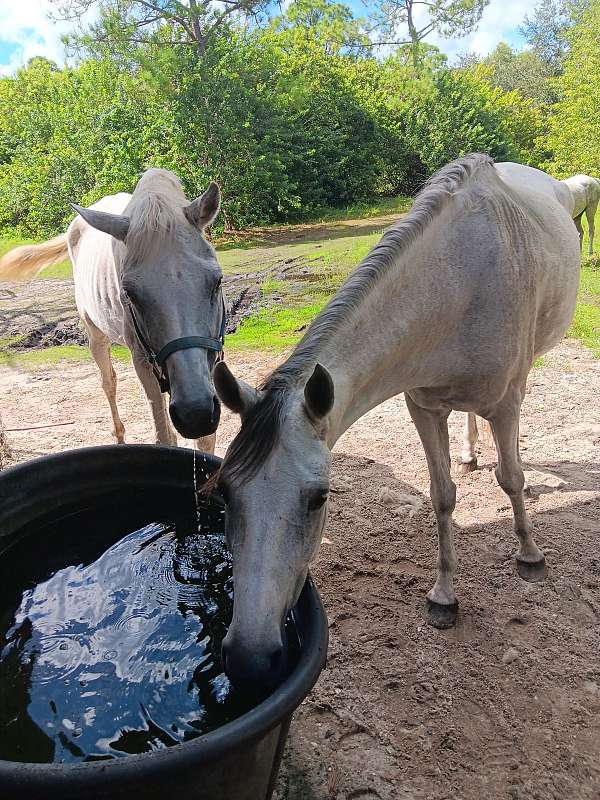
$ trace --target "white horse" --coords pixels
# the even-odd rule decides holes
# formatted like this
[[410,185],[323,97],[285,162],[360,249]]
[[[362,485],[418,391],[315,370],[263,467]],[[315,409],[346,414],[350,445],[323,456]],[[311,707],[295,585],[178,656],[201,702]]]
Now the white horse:
[[593,246],[595,227],[595,217],[600,199],[600,180],[584,174],[578,174],[560,182],[568,187],[571,196],[572,206],[571,213],[580,238],[580,248],[582,248],[584,234],[582,224],[582,215],[586,214],[589,230],[589,255],[593,255]]
[[511,501],[519,547],[516,557],[520,574],[530,580],[544,576],[544,556],[534,540],[523,497],[524,477],[518,454],[518,425],[527,376],[535,358],[559,342],[573,315],[578,287],[580,254],[573,222],[561,199],[565,190],[559,182],[531,168],[513,164],[495,164],[485,155],[470,155],[451,163],[430,179],[407,216],[389,229],[316,319],[292,355],[257,390],[236,379],[222,361],[214,370],[215,386],[221,401],[241,416],[241,429],[225,455],[219,481],[227,507],[227,536],[232,551],[235,588],[233,619],[223,646],[226,670],[235,684],[268,687],[279,679],[285,666],[284,619],[297,598],[319,545],[326,519],[332,446],[354,421],[384,400],[402,392],[423,444],[431,479],[431,499],[437,519],[439,548],[437,580],[428,595],[430,621],[441,628],[454,623],[457,611],[454,578],[456,559],[451,528],[456,492],[451,477],[447,418],[452,409],[473,412],[490,421],[498,453],[497,479]]
[[132,195],[123,193],[105,197],[88,209],[73,205],[78,214],[65,233],[40,245],[25,245],[12,250],[0,260],[0,279],[31,279],[45,267],[69,256],[72,262],[77,309],[88,332],[91,352],[100,370],[102,385],[110,406],[116,442],[123,443],[125,431],[116,404],[116,375],[110,359],[110,342],[128,346],[132,352],[133,364],[151,408],[158,443],[177,444],[177,439],[166,412],[163,392],[170,392],[169,416],[180,435],[195,440],[201,449],[212,452],[221,408],[215,395],[211,373],[217,353],[221,351],[226,311],[221,288],[222,275],[213,246],[204,237],[204,229],[215,219],[220,207],[220,188],[213,182],[202,196],[189,203],[177,177],[164,169],[150,169],[142,176]]

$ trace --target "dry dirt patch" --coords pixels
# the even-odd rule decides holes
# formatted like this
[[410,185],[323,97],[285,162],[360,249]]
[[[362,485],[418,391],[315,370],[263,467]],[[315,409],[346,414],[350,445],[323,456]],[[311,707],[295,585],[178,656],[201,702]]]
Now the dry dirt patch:
[[[532,373],[522,419],[522,452],[533,477],[533,496],[527,501],[538,540],[548,555],[549,577],[539,585],[519,580],[510,557],[515,549],[509,503],[493,478],[494,451],[483,448],[479,471],[457,479],[456,542],[460,560],[457,588],[461,604],[458,627],[445,633],[429,628],[422,618],[423,598],[433,581],[436,546],[425,459],[402,398],[386,402],[356,423],[336,445],[329,524],[314,572],[329,615],[331,640],[329,663],[318,684],[295,717],[278,788],[278,800],[496,800],[599,800],[600,790],[600,365],[576,342],[565,342],[549,356],[545,367]],[[7,429],[67,421],[69,425],[8,433],[15,461],[68,447],[110,442],[108,415],[93,363],[77,363],[29,372],[0,369],[0,409]],[[129,441],[149,441],[152,430],[132,368],[118,364],[120,405]],[[229,359],[238,376],[254,381],[274,365],[267,355],[244,355]],[[221,454],[237,428],[237,420],[225,412],[217,449]],[[452,415],[453,453],[457,453],[461,418]]]

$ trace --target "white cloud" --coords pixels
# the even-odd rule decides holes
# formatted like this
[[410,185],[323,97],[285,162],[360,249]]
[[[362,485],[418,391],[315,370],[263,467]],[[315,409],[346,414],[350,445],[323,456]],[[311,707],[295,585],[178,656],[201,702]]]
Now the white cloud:
[[460,39],[444,39],[436,35],[428,36],[427,41],[439,47],[442,52],[446,53],[451,60],[458,54],[467,52],[482,55],[486,55],[494,50],[500,41],[512,41],[519,40],[518,27],[523,23],[525,15],[531,10],[531,5],[520,0],[491,0],[484,13],[476,31],[468,36]]
[[44,56],[62,65],[66,59],[60,36],[72,29],[72,23],[51,21],[48,16],[49,11],[57,9],[47,0],[0,0],[0,43],[9,43],[17,46],[10,56],[8,63],[0,64],[0,74],[9,74],[35,56]]

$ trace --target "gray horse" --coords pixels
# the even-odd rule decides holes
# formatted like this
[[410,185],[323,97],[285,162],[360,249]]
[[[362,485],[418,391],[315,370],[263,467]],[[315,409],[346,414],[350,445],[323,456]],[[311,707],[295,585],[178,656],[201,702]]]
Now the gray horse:
[[458,609],[453,582],[456,564],[451,523],[456,493],[451,477],[447,419],[452,409],[475,413],[490,421],[498,453],[497,480],[511,501],[519,547],[516,557],[520,575],[531,580],[544,575],[544,556],[535,542],[523,498],[524,477],[518,450],[519,417],[527,376],[535,358],[559,342],[572,317],[577,295],[580,257],[576,230],[563,202],[564,186],[543,173],[517,164],[495,165],[489,157],[477,154],[458,159],[437,173],[418,196],[410,213],[387,231],[314,322],[292,355],[257,390],[236,379],[222,361],[213,373],[219,399],[241,416],[241,429],[226,453],[219,480],[227,506],[227,536],[232,550],[235,591],[233,618],[223,648],[227,672],[236,684],[267,687],[279,679],[285,666],[284,619],[297,598],[319,545],[326,520],[332,446],[353,422],[384,400],[402,392],[423,444],[431,479],[431,499],[437,519],[439,547],[437,579],[427,598],[431,623],[442,628],[453,624]]
[[200,449],[212,452],[221,409],[212,384],[211,371],[222,341],[225,308],[221,288],[222,275],[213,246],[204,238],[204,230],[215,218],[220,208],[220,188],[213,182],[203,195],[189,204],[176,175],[163,169],[150,169],[142,176],[132,195],[123,193],[105,197],[88,209],[74,206],[78,214],[64,234],[39,245],[26,245],[12,250],[0,260],[0,279],[31,279],[45,267],[69,256],[72,261],[77,309],[88,332],[91,352],[100,370],[102,386],[108,400],[114,424],[113,435],[122,444],[125,432],[116,404],[116,375],[110,359],[110,342],[128,346],[132,353],[134,367],[148,399],[158,443],[177,444],[177,438],[165,410],[164,391],[170,394],[169,416],[180,435],[196,440]]
[[595,228],[595,217],[600,199],[600,180],[584,174],[578,174],[560,182],[569,189],[572,201],[571,213],[580,238],[580,247],[582,247],[584,234],[582,224],[582,215],[586,214],[589,230],[589,255],[593,255],[593,248]]

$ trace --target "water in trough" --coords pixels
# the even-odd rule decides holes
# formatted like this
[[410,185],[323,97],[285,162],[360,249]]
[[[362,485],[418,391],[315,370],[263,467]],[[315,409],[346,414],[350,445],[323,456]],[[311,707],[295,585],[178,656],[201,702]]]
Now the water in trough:
[[205,504],[199,515],[200,536],[193,521],[152,523],[123,536],[106,549],[102,520],[96,516],[76,537],[66,530],[61,544],[54,533],[55,555],[47,547],[39,559],[31,558],[32,541],[26,541],[1,558],[0,573],[0,759],[60,763],[108,759],[149,751],[184,742],[226,723],[248,710],[251,704],[232,689],[222,667],[220,652],[231,614],[233,592],[230,559],[223,537],[223,509]]

